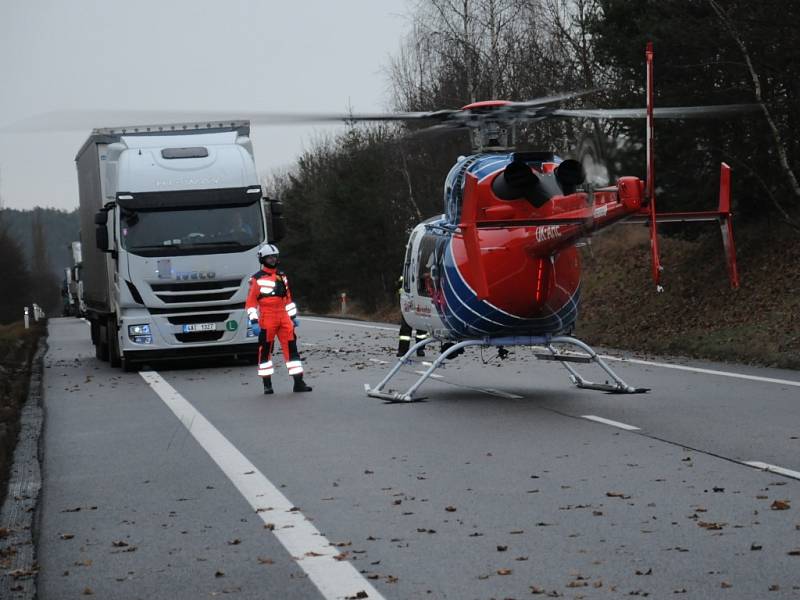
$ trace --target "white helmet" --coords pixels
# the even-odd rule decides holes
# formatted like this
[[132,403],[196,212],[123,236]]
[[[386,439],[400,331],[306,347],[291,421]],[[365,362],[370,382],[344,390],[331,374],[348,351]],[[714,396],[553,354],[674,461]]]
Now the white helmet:
[[265,257],[274,255],[275,256],[279,256],[279,251],[276,245],[270,244],[265,244],[260,247],[258,251],[258,255],[259,259],[265,258]]

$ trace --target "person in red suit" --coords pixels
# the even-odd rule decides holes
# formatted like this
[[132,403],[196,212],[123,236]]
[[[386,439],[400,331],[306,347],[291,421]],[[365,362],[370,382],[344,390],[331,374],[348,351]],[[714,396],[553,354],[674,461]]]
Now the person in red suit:
[[246,303],[246,311],[253,331],[259,336],[258,355],[258,374],[263,380],[264,394],[273,394],[271,377],[275,370],[271,357],[276,335],[279,340],[288,372],[294,379],[293,392],[309,392],[313,389],[303,381],[303,367],[297,344],[295,329],[298,325],[296,304],[293,302],[286,274],[277,268],[279,251],[275,245],[265,244],[257,251],[262,268],[251,277],[249,291]]

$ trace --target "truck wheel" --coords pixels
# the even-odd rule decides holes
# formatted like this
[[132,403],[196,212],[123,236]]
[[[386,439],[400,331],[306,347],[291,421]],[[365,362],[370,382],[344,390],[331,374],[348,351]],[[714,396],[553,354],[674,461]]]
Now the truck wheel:
[[106,329],[107,333],[107,344],[109,365],[114,368],[117,368],[121,366],[121,360],[116,323],[109,319]]
[[93,321],[93,326],[95,329],[95,334],[96,338],[95,345],[96,358],[102,361],[109,361],[109,349],[107,341],[107,335],[102,335],[105,333],[102,326],[98,323]]
[[125,357],[123,352],[123,354],[121,357],[121,366],[124,372],[128,372],[133,373],[138,372],[140,367],[139,363],[136,363]]

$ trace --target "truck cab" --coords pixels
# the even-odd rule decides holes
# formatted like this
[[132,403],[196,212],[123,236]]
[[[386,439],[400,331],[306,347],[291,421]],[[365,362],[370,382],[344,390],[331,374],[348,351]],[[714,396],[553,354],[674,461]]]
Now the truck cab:
[[82,189],[82,229],[91,227],[96,241],[90,252],[84,251],[84,295],[98,357],[129,369],[158,360],[204,356],[235,356],[255,354],[257,342],[243,310],[251,274],[258,269],[257,248],[265,242],[280,238],[280,204],[264,198],[256,171],[247,121],[222,124],[154,126],[121,130],[95,130],[78,158],[79,181],[82,174],[81,159],[85,157],[85,172],[97,165],[97,190],[87,189],[86,214]]

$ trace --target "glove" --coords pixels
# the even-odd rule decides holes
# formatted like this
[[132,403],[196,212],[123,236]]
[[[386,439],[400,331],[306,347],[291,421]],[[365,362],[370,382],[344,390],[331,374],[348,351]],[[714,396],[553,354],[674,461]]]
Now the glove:
[[251,329],[256,336],[260,335],[261,329],[257,321],[251,321],[250,324]]
[[294,327],[297,328],[299,327],[299,320],[297,317],[293,317],[292,320]]

